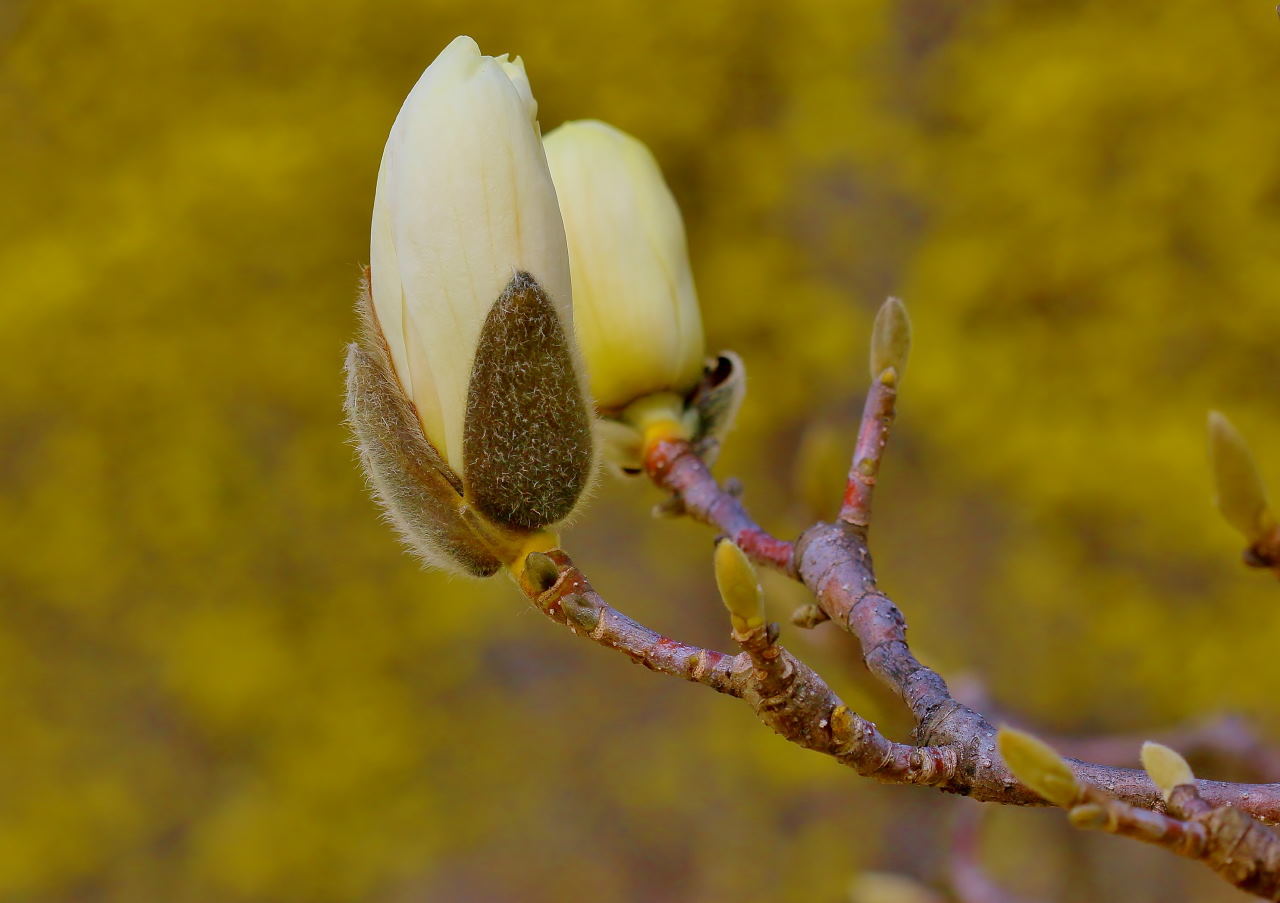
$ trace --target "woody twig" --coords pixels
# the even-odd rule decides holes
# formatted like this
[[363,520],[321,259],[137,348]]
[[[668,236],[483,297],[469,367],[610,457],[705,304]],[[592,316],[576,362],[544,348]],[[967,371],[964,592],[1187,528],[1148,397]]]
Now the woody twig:
[[[865,666],[900,696],[915,718],[914,739],[943,765],[927,782],[941,789],[992,802],[1026,805],[1045,801],[1012,773],[997,748],[998,730],[979,712],[954,699],[941,675],[916,659],[906,638],[906,620],[900,608],[878,587],[868,544],[871,507],[883,452],[887,444],[909,338],[900,304],[891,300],[882,311],[873,348],[873,384],[865,406],[842,508],[837,522],[814,524],[793,545],[769,535],[748,515],[737,494],[721,489],[690,443],[677,439],[659,441],[647,450],[645,465],[651,480],[682,503],[684,512],[734,538],[752,559],[798,580],[812,592],[822,613],[859,639]],[[1113,801],[1102,808],[1114,833],[1163,839],[1172,850],[1185,821],[1161,812],[1167,804],[1144,771],[1072,760],[1070,766],[1080,785]],[[1197,781],[1197,799],[1214,812],[1229,811],[1253,821],[1280,823],[1280,785]],[[1239,885],[1250,890],[1280,879],[1280,864],[1275,877]],[[1258,854],[1258,871],[1270,873],[1270,852]],[[1192,834],[1208,830],[1203,819],[1190,821]],[[1211,861],[1212,842],[1197,857]],[[1092,796],[1089,804],[1103,805]]]

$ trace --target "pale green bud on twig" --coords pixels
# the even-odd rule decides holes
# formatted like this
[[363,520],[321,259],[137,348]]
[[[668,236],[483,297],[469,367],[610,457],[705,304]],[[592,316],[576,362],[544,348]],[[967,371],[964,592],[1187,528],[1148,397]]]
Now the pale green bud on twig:
[[1195,778],[1189,765],[1181,755],[1169,747],[1159,743],[1148,741],[1141,747],[1141,759],[1143,767],[1152,780],[1160,790],[1167,802],[1176,786],[1194,784]]
[[1047,801],[1062,807],[1070,807],[1079,796],[1080,787],[1067,762],[1045,743],[1028,733],[1004,726],[997,735],[998,748],[1005,763],[1016,778]]
[[568,254],[559,208],[540,140],[535,104],[521,60],[482,56],[473,40],[460,36],[433,61],[406,98],[388,137],[379,172],[372,219],[369,282],[360,298],[361,337],[348,354],[347,410],[372,487],[406,540],[428,563],[477,575],[491,574],[501,565],[519,566],[532,535],[570,515],[595,469],[591,407],[574,340]]
[[907,364],[911,343],[911,325],[905,306],[901,300],[890,296],[880,307],[873,325],[870,356],[871,380],[893,384],[901,380]]
[[717,543],[714,554],[715,574],[718,589],[724,604],[729,613],[734,631],[740,635],[764,625],[765,613],[762,590],[754,567],[743,551],[730,539],[723,539]]
[[1214,477],[1217,507],[1225,519],[1251,543],[1263,538],[1275,525],[1274,517],[1268,508],[1264,486],[1251,452],[1239,433],[1224,415],[1212,410],[1208,416],[1209,454]]

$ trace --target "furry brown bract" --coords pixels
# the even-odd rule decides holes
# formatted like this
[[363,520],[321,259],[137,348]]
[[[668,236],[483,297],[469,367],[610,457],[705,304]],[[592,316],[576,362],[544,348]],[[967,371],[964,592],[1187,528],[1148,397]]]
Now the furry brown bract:
[[392,524],[414,552],[432,567],[483,577],[519,560],[532,535],[568,517],[594,474],[591,420],[569,341],[546,294],[529,273],[518,273],[493,305],[483,329],[473,365],[464,433],[464,470],[460,475],[450,468],[425,435],[415,409],[396,376],[365,278],[356,304],[361,324],[358,341],[349,347],[346,365],[346,411],[370,485]]
[[362,279],[357,306],[360,323],[358,341],[349,345],[346,363],[346,415],[355,436],[360,459],[376,498],[406,544],[428,565],[478,576],[489,576],[497,571],[502,564],[478,539],[465,517],[466,504],[461,480],[449,468],[424,435],[414,407],[406,397],[391,366],[388,351],[373,308],[367,278]]
[[465,420],[463,453],[466,491],[479,510],[499,525],[533,531],[566,518],[589,483],[593,469],[591,417],[573,359],[570,342],[545,291],[529,273],[518,272],[489,312],[482,330],[471,375]]

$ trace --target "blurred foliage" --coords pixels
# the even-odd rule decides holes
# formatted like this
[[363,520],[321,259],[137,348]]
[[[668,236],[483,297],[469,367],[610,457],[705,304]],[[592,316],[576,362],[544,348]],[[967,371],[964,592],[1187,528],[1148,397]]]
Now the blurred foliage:
[[[917,337],[877,507],[876,545],[883,582],[904,604],[918,648],[950,676],[979,681],[1003,710],[1052,731],[1145,730],[1225,707],[1247,713],[1280,743],[1277,587],[1238,566],[1239,540],[1213,513],[1203,434],[1205,409],[1219,406],[1242,428],[1272,481],[1280,439],[1280,116],[1280,27],[1270,6],[1177,0],[947,3],[942,0],[518,3],[82,0],[11,0],[0,6],[0,304],[0,724],[0,901],[720,901],[840,900],[859,869],[905,871],[941,887],[951,799],[871,784],[771,737],[741,706],[629,666],[533,616],[504,579],[476,584],[418,572],[366,499],[340,420],[340,367],[382,143],[406,89],[450,37],[470,32],[486,52],[524,54],[547,130],[566,118],[604,117],[652,145],[684,210],[711,343],[740,350],[756,379],[720,470],[743,475],[755,511],[779,531],[801,528],[808,507],[790,497],[792,462],[811,422],[838,435],[857,418],[872,314],[890,290],[908,300]],[[653,490],[610,482],[567,545],[616,604],[666,632],[725,648],[727,627],[710,577],[711,534],[690,524],[647,521]],[[1006,812],[991,820],[986,851],[995,875],[1063,901],[1234,899],[1207,874],[1137,845],[1070,834],[1046,812]],[[857,705],[901,736],[901,711],[863,675],[854,650],[828,626],[784,635]],[[780,620],[803,594],[769,579],[769,603]]]

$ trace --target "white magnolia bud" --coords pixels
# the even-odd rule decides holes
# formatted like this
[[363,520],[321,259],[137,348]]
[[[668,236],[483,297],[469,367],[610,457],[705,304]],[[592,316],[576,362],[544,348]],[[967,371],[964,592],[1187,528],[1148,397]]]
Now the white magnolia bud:
[[387,139],[378,176],[371,233],[371,286],[374,306],[402,386],[416,406],[428,439],[454,470],[463,470],[463,428],[472,364],[482,327],[491,307],[518,271],[529,273],[554,305],[564,329],[572,336],[572,302],[565,237],[555,193],[539,138],[536,109],[522,61],[483,56],[473,39],[463,36],[450,43],[425,71],[404,102]]
[[662,392],[686,396],[700,380],[705,356],[702,325],[689,263],[682,216],[652,154],[640,141],[601,121],[578,121],[563,124],[545,137],[545,147],[568,238],[577,334],[587,366],[592,394],[601,413],[618,412],[638,398]]
[[458,37],[434,60],[408,95],[387,140],[378,177],[371,232],[370,299],[361,299],[365,331],[348,358],[348,409],[371,481],[401,532],[431,562],[482,574],[519,560],[528,535],[567,516],[589,480],[593,464],[589,397],[575,346],[568,255],[559,208],[540,139],[535,102],[521,61],[482,56],[472,38]]

